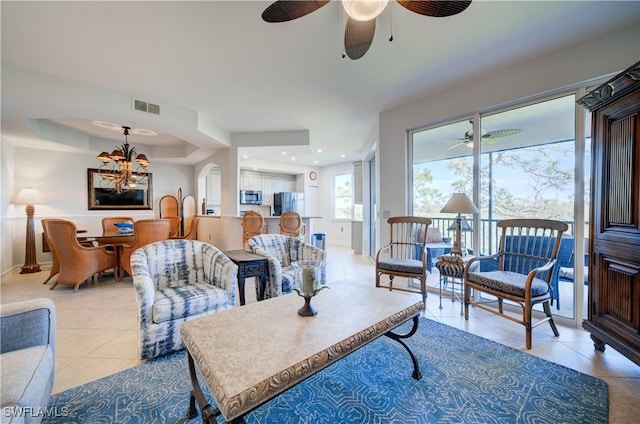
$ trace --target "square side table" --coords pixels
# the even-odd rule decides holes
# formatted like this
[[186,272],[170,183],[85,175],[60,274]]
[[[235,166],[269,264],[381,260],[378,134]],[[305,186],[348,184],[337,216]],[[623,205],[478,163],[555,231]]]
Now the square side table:
[[[467,262],[473,258],[473,255],[467,255],[463,256],[448,254],[438,256],[438,262],[435,264],[440,274],[439,279],[439,287],[440,303],[439,308],[442,309],[442,293],[443,281],[445,284],[451,283],[451,299],[453,303],[457,299],[460,301],[461,307],[460,315],[463,315],[464,297],[464,268]],[[461,286],[460,297],[455,291],[455,280],[459,280],[460,286]]]
[[256,277],[259,284],[256,284],[256,293],[258,301],[263,300],[267,277],[267,264],[266,257],[242,250],[223,251],[223,253],[238,266],[238,285],[240,301],[240,306],[245,305],[245,279],[251,277]]

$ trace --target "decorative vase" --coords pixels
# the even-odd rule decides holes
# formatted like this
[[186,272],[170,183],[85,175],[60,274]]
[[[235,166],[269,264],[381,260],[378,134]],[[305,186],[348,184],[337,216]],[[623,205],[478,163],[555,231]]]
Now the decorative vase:
[[318,261],[300,261],[291,263],[294,270],[294,285],[293,289],[297,294],[305,299],[305,304],[298,310],[298,314],[302,316],[315,316],[318,312],[311,304],[311,298],[323,289],[330,287],[326,286],[320,286],[322,269],[325,263]]

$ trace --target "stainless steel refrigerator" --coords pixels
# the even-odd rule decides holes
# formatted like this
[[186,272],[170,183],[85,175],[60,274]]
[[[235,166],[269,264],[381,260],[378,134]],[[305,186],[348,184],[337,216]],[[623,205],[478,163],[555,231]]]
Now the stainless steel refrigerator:
[[274,216],[280,216],[284,212],[290,210],[297,212],[302,216],[304,216],[304,193],[288,192],[280,192],[278,193],[274,193]]

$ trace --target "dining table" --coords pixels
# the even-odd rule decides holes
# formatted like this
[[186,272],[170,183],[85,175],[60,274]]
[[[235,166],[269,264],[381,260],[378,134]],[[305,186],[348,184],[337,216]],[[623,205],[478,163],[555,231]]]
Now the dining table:
[[133,231],[123,232],[116,229],[111,231],[106,231],[101,234],[79,233],[77,236],[79,242],[94,242],[100,245],[111,245],[114,247],[116,258],[116,269],[114,277],[117,281],[121,281],[123,277],[123,270],[121,264],[121,254],[123,246],[133,243],[136,240]]

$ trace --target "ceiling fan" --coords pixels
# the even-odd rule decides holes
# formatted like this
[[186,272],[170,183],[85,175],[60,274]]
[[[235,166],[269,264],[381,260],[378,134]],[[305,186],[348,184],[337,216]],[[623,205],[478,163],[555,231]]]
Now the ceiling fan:
[[[517,134],[521,132],[521,129],[502,129],[498,130],[492,131],[481,130],[481,143],[489,145],[493,144],[496,142],[495,138],[505,137]],[[473,129],[466,131],[463,138],[459,138],[458,140],[463,141],[450,147],[446,150],[450,150],[463,145],[469,148],[473,148]]]
[[[345,28],[344,42],[346,55],[353,60],[359,59],[368,51],[374,36],[376,24],[376,17],[380,15],[386,6],[389,0],[342,0],[343,6],[348,16]],[[285,22],[296,19],[311,13],[328,4],[330,0],[311,1],[307,0],[279,0],[267,7],[262,14],[263,20],[270,23]],[[445,17],[454,15],[463,12],[469,5],[472,0],[438,1],[396,0],[401,6],[411,11],[425,16],[436,17]],[[392,41],[392,36],[388,39]]]

